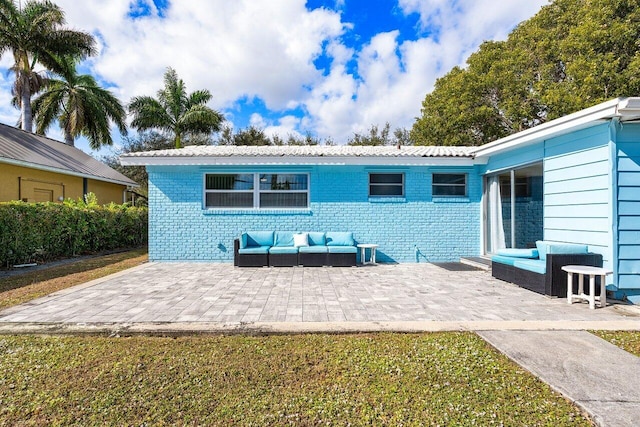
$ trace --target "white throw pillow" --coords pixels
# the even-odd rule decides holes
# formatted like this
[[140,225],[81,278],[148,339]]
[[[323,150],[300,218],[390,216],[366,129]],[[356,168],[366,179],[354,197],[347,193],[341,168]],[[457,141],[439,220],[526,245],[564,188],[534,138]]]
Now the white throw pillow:
[[308,241],[308,233],[298,233],[300,234],[295,234],[293,235],[294,241],[294,246],[296,247],[309,246]]

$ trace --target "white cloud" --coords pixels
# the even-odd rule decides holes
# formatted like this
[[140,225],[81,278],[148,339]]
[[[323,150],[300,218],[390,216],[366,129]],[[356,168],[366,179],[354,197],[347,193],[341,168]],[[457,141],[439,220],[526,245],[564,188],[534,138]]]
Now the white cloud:
[[313,85],[321,78],[321,74],[313,65],[313,59],[322,52],[322,42],[342,35],[343,29],[339,14],[325,9],[306,11],[304,0],[285,0],[273,2],[206,0],[173,3],[164,18],[154,15],[131,20],[128,16],[128,2],[120,1],[98,14],[104,2],[100,0],[88,0],[80,3],[74,0],[60,0],[59,4],[66,10],[73,10],[68,16],[70,21],[82,22],[85,29],[100,32],[105,42],[101,56],[94,61],[94,69],[103,78],[117,83],[120,89],[120,96],[127,99],[135,95],[155,93],[162,83],[162,75],[167,66],[173,66],[191,89],[206,87],[214,93],[214,108],[231,106],[238,98],[259,96],[272,109],[295,108],[306,86]]
[[253,113],[250,118],[250,125],[261,129],[265,127],[266,126],[266,122],[264,118],[259,114],[257,113]]
[[[406,15],[418,14],[423,31],[401,38],[397,30],[376,34],[358,50],[344,44],[343,35],[352,33],[354,27],[343,19],[340,11],[325,9],[307,10],[305,0],[252,1],[196,0],[169,3],[170,7],[160,17],[151,0],[83,0],[56,0],[65,12],[70,26],[97,34],[100,44],[100,55],[87,62],[96,77],[115,85],[111,90],[125,103],[138,94],[153,95],[162,85],[162,77],[166,67],[173,66],[190,90],[208,88],[213,94],[212,107],[223,111],[232,120],[240,103],[259,98],[270,111],[269,117],[284,116],[270,121],[258,114],[251,118],[270,135],[277,132],[298,134],[310,131],[322,138],[330,137],[338,143],[374,124],[409,127],[420,113],[421,102],[437,78],[454,66],[458,65],[486,39],[503,39],[517,23],[533,15],[547,0],[512,0],[497,7],[491,0],[398,0],[399,9]],[[152,11],[151,15],[133,19],[129,16],[131,4],[143,4]],[[18,112],[1,104],[0,121],[13,124]],[[323,54],[332,60],[328,73],[317,69],[313,61]],[[6,102],[8,81],[0,81],[0,102]],[[305,111],[305,118],[295,117],[291,109]],[[10,55],[4,55],[0,67],[10,64]],[[344,0],[336,0],[336,9],[344,8]]]
[[277,135],[286,140],[290,136],[300,139],[304,136],[297,130],[301,122],[300,118],[290,115],[281,117],[275,124],[267,125],[264,129],[265,134],[272,137]]
[[398,43],[398,31],[377,34],[354,56],[357,60],[359,79],[351,75],[343,65],[347,60],[344,54],[321,84],[315,87],[306,103],[311,116],[310,121],[321,136],[333,136],[336,141],[344,141],[355,132],[361,132],[373,125],[383,126],[387,121],[394,127],[410,127],[420,113],[421,103],[425,96],[432,88],[435,80],[454,66],[463,64],[466,59],[485,39],[504,39],[515,25],[533,15],[547,1],[543,0],[512,1],[498,8],[490,0],[452,2],[447,0],[400,0],[400,5],[405,14],[419,13],[423,29],[429,28],[435,35]]

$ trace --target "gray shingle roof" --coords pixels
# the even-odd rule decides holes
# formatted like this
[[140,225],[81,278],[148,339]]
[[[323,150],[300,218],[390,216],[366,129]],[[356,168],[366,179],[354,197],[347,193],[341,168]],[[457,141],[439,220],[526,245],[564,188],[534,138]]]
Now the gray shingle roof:
[[138,186],[134,181],[78,149],[52,139],[27,132],[0,123],[0,163],[7,163],[16,164],[37,169],[47,170],[125,185]]
[[478,147],[425,146],[403,146],[399,149],[394,146],[337,146],[190,146],[178,149],[161,150],[123,154],[120,159],[135,158],[156,158],[163,157],[168,158],[191,157],[268,157],[281,156],[304,157],[467,157],[472,158],[472,151]]

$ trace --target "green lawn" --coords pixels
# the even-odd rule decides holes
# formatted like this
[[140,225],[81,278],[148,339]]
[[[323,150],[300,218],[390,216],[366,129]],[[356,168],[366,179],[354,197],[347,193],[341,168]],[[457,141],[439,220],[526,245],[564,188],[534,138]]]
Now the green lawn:
[[640,331],[591,331],[591,332],[628,352],[640,357]]
[[66,288],[80,284],[139,265],[147,261],[147,248],[142,248],[134,250],[84,259],[78,261],[17,275],[0,280],[0,310],[8,307],[26,302]]
[[592,425],[576,408],[541,382],[495,351],[473,333],[383,334],[361,335],[306,335],[261,337],[235,336],[163,338],[138,336],[125,338],[0,336],[0,425],[265,425],[522,425],[535,426]]

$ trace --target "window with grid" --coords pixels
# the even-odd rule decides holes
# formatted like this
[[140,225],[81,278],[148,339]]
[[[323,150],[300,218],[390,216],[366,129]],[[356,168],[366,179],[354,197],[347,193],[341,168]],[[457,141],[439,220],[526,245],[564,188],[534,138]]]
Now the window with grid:
[[304,208],[308,207],[308,174],[259,174],[259,208]]
[[244,173],[240,174],[205,174],[205,208],[274,209],[307,208],[309,201],[309,179],[308,174],[291,174],[273,173],[269,174]]

